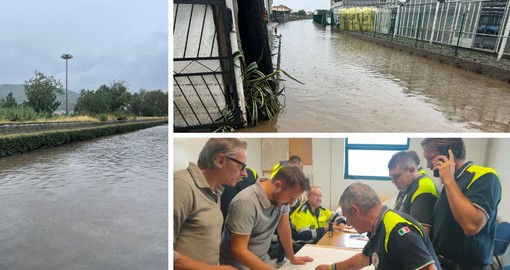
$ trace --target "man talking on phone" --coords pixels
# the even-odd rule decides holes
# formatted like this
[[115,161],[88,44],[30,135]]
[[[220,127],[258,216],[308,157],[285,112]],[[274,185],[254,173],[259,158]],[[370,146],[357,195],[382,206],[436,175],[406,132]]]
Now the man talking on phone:
[[492,168],[479,166],[470,161],[466,161],[466,152],[463,140],[459,138],[427,138],[421,142],[428,168],[434,170],[443,184],[443,189],[434,208],[434,219],[432,229],[432,239],[434,248],[444,269],[482,270],[488,265],[492,263],[492,255],[496,225],[496,221],[498,205],[501,199],[501,183],[496,171]]

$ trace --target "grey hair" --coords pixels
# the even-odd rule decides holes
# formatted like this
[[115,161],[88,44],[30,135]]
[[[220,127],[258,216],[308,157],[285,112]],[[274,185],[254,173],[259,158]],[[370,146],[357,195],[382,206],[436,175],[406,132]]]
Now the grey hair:
[[343,193],[340,198],[339,205],[342,209],[350,213],[352,204],[359,207],[361,211],[365,212],[371,210],[376,206],[381,204],[379,197],[376,193],[369,185],[359,182],[351,184],[347,187]]
[[317,188],[321,190],[322,191],[321,187],[319,186],[314,185],[316,186],[312,186],[311,185],[310,190],[307,191],[306,194],[308,197],[311,193],[312,189]]
[[247,148],[247,142],[243,141],[233,138],[210,138],[200,152],[197,164],[201,167],[209,169],[213,169],[215,166],[215,159],[216,155],[220,154],[229,155],[235,155],[239,150]]

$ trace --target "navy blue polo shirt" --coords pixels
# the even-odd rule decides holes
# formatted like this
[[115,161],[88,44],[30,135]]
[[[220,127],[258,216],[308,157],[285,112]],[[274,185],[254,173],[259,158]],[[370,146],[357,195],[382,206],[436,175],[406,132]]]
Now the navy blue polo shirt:
[[412,183],[407,189],[407,190],[398,194],[395,205],[395,210],[405,213],[411,216],[423,225],[427,225],[431,228],[433,221],[433,212],[434,206],[439,195],[433,181],[425,175],[422,175]]
[[492,263],[492,257],[496,225],[496,221],[498,206],[501,199],[501,184],[496,172],[494,169],[475,165],[471,162],[468,162],[460,168],[454,174],[457,183],[464,194],[473,204],[484,212],[487,218],[487,223],[478,234],[470,236],[465,235],[463,230],[455,219],[449,206],[447,193],[443,190],[440,195],[434,209],[435,216],[432,229],[433,239],[433,243],[437,254],[452,260],[464,269],[483,269],[483,265],[487,265]]
[[390,211],[385,205],[382,209],[376,222],[374,231],[371,235],[369,241],[363,249],[363,255],[368,257],[371,263],[376,269],[387,270],[398,270],[419,269],[429,264],[434,263],[438,269],[441,269],[430,239],[419,223],[407,214],[391,210]]

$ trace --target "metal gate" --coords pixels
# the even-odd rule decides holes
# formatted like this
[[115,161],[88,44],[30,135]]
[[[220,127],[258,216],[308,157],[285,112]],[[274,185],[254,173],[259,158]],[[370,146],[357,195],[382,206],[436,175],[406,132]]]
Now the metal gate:
[[174,116],[174,132],[202,129],[211,129],[223,126],[235,126],[242,123],[241,113],[236,85],[230,35],[233,21],[231,11],[227,8],[224,0],[174,0],[173,43],[173,94]]

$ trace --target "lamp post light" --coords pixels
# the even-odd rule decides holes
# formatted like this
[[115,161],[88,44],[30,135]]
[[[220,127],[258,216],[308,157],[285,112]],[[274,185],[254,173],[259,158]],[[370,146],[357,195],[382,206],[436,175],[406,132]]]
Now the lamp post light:
[[66,91],[65,95],[66,113],[66,117],[68,114],[68,60],[73,58],[73,56],[71,54],[67,53],[60,56],[62,57],[60,58],[65,59],[66,63]]

